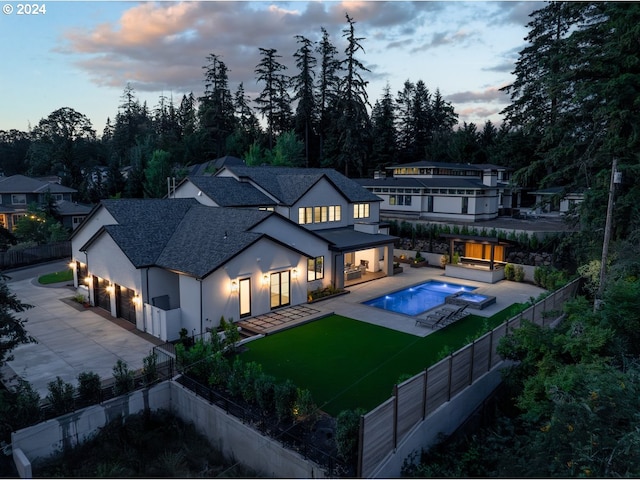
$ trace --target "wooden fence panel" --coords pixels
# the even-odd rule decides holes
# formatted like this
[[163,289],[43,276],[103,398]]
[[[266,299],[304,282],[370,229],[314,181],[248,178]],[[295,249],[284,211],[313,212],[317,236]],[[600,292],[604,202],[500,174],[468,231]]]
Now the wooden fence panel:
[[395,448],[394,443],[394,419],[395,397],[392,397],[364,416],[362,439],[361,477],[368,478],[375,468],[384,457]]
[[466,388],[470,384],[472,365],[472,348],[468,346],[451,355],[451,376],[450,397],[452,397]]
[[492,360],[491,368],[495,367],[498,364],[502,361],[502,359],[497,352],[497,347],[501,338],[506,335],[506,323],[504,323],[492,330],[491,360]]
[[71,257],[71,242],[60,242],[60,243],[41,245],[27,248],[20,250],[13,250],[4,252],[0,252],[0,269],[7,269],[21,266],[34,264],[52,259]]
[[489,371],[490,367],[491,341],[491,333],[489,332],[475,341],[473,351],[474,355],[473,358],[472,381],[474,381]]
[[410,379],[398,385],[397,398],[397,418],[398,422],[397,429],[397,440],[399,443],[409,430],[423,418],[423,398],[425,383],[425,374],[423,371],[421,374]]
[[449,400],[448,394],[449,388],[449,359],[447,358],[434,365],[427,370],[427,416],[434,411],[440,406]]

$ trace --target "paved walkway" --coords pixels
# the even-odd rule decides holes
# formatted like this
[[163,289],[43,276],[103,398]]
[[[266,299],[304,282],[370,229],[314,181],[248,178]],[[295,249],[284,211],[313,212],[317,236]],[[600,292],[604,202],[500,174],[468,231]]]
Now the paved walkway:
[[37,278],[27,278],[22,280],[8,282],[9,287],[23,302],[35,306],[18,316],[27,319],[26,326],[28,332],[39,343],[19,345],[13,352],[14,360],[8,362],[2,374],[4,382],[9,382],[16,374],[29,382],[43,399],[48,393],[47,384],[59,376],[66,382],[77,385],[77,375],[83,372],[93,371],[103,379],[112,379],[112,368],[119,359],[125,361],[131,370],[142,368],[143,358],[150,354],[154,344],[146,334],[135,333],[130,329],[124,328],[115,321],[106,320],[107,312],[102,313],[99,308],[77,309],[60,299],[72,298],[76,290],[62,283],[49,287],[37,285]]

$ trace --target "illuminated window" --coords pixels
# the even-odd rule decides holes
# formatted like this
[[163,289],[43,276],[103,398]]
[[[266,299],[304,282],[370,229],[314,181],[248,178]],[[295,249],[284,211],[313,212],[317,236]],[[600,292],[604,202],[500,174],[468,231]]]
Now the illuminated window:
[[308,280],[309,282],[320,279],[324,278],[324,256],[308,259]]
[[360,204],[354,204],[354,218],[368,218],[370,215],[370,205],[367,203],[362,203]]

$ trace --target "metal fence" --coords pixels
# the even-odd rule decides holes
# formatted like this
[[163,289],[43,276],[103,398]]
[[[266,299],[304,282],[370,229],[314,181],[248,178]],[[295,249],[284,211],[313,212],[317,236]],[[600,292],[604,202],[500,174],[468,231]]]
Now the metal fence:
[[63,242],[36,246],[23,249],[0,252],[0,270],[8,269],[35,264],[55,259],[72,257],[71,242]]
[[409,432],[419,423],[432,414],[441,406],[495,367],[502,361],[496,350],[500,339],[510,331],[519,327],[524,318],[544,327],[559,316],[564,302],[576,296],[581,279],[577,279],[541,300],[463,348],[411,378],[394,387],[394,395],[376,408],[361,417],[357,477],[369,477],[385,457],[392,452]]

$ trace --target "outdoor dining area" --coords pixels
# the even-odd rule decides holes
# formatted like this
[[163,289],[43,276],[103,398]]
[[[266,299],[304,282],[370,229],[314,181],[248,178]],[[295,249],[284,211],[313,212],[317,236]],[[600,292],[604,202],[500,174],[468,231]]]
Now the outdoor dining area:
[[422,317],[416,319],[416,326],[421,326],[428,327],[432,329],[441,328],[459,320],[469,315],[468,309],[468,305],[457,306],[446,304],[422,318]]

